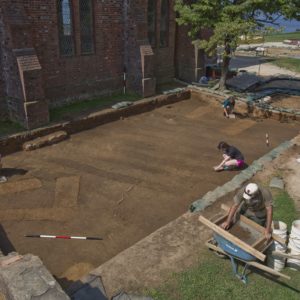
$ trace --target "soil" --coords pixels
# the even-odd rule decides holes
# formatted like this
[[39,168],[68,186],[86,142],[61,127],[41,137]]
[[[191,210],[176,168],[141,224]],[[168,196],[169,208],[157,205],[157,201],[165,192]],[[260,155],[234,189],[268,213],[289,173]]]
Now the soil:
[[300,110],[300,96],[294,96],[290,95],[280,94],[281,95],[276,95],[272,96],[272,100],[271,104],[273,107],[284,108],[291,108],[295,110]]
[[[0,248],[7,253],[15,250],[21,254],[30,253],[37,254],[64,287],[86,274],[89,270],[98,266],[159,228],[186,212],[191,203],[209,191],[226,182],[236,175],[236,171],[215,173],[212,169],[222,158],[216,147],[219,141],[223,140],[238,147],[244,153],[248,165],[284,141],[293,138],[299,131],[299,123],[280,123],[274,120],[224,119],[220,105],[213,101],[207,102],[196,96],[190,99],[146,113],[127,118],[76,134],[59,144],[33,151],[15,153],[3,159],[4,166],[3,175],[8,175],[10,187],[5,189],[6,183],[0,185],[0,203],[1,231]],[[89,236],[101,236],[103,241],[84,240],[33,239],[25,238],[25,234],[41,234]],[[270,147],[265,144],[265,133],[269,133]],[[207,213],[215,214],[218,209]],[[15,189],[10,186],[14,183]]]
[[241,240],[245,242],[249,245],[251,245],[261,237],[261,234],[246,224],[243,223],[239,221],[238,221],[230,228],[229,232],[240,239]]

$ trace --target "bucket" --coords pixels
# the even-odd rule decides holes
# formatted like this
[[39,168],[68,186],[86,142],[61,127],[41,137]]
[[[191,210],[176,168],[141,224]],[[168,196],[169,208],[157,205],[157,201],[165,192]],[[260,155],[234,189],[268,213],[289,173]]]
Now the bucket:
[[[268,258],[267,261],[268,266],[272,268],[277,271],[280,271],[285,267],[286,259],[277,257],[275,259],[271,254],[271,252],[274,251],[285,253],[287,248],[285,244],[283,245],[279,243],[276,241],[274,241],[269,248],[268,252],[269,252]],[[287,241],[287,226],[284,222],[280,221],[273,221],[272,224],[272,229],[273,233],[282,238]]]
[[[291,254],[294,255],[300,255],[300,220],[297,220],[293,222],[290,236],[289,241],[288,248]],[[288,267],[289,267],[296,270],[300,270],[300,260],[296,259],[288,259],[287,262]]]
[[267,261],[267,265],[277,271],[282,271],[285,266],[286,260],[285,258],[277,257],[273,257],[272,255],[272,251],[275,251],[285,253],[286,251],[286,247],[282,247],[281,244],[280,244],[275,241],[270,245],[269,249],[268,247]]
[[273,233],[283,238],[284,240],[287,236],[287,226],[284,222],[280,221],[273,221],[272,223],[272,227]]
[[269,254],[267,261],[267,265],[271,268],[279,272],[283,270],[285,266],[286,263],[286,259],[284,258],[275,258],[270,255]]
[[[286,241],[287,241],[287,226],[284,222],[280,221],[273,221],[272,224],[272,229],[273,233],[280,237]],[[286,245],[287,244],[281,244],[276,241],[274,241],[275,247],[274,251],[285,252],[287,248]]]

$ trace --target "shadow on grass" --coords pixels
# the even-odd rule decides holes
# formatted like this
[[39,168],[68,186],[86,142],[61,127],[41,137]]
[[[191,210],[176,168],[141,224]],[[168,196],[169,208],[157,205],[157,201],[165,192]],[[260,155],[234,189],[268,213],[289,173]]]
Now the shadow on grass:
[[13,134],[26,130],[19,124],[11,121],[5,120],[7,121],[0,121],[0,137],[2,137]]
[[287,288],[294,292],[299,293],[300,293],[300,289],[298,289],[294,287],[279,279],[281,277],[277,277],[261,270],[251,267],[250,268],[250,273],[258,274],[259,275],[271,281],[272,281],[277,284],[281,285],[282,287]]

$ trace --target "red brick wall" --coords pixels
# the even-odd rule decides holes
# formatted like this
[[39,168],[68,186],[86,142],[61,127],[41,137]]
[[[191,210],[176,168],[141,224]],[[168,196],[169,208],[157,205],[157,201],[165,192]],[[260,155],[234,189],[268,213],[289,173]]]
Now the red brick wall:
[[1,51],[2,46],[4,37],[3,26],[3,22],[1,19],[1,12],[0,15],[0,59],[0,119],[3,119],[7,117],[8,115],[6,99],[6,87],[3,69],[3,51]]
[[[147,0],[94,0],[94,38],[95,52],[90,55],[80,55],[80,34],[78,0],[72,0],[73,8],[73,19],[75,38],[75,54],[69,57],[61,56],[59,52],[58,25],[57,0],[0,0],[7,3],[9,8],[6,13],[8,18],[13,25],[9,29],[5,29],[14,42],[14,45],[8,43],[2,47],[8,54],[4,66],[11,68],[7,72],[6,87],[13,102],[13,106],[16,110],[23,105],[20,93],[20,84],[16,76],[18,72],[14,58],[9,50],[29,47],[35,49],[41,68],[41,85],[39,89],[43,88],[45,97],[52,105],[61,104],[68,100],[79,98],[87,98],[97,94],[106,94],[115,91],[121,91],[123,87],[123,69],[125,65],[128,73],[128,88],[141,93],[143,89],[143,73],[140,46],[148,44],[147,29]],[[170,80],[175,77],[175,65],[178,76],[183,79],[192,78],[194,70],[194,50],[185,36],[186,32],[180,29],[176,36],[176,28],[175,15],[173,8],[175,0],[169,0],[169,42],[167,47],[159,48],[159,36],[161,0],[157,0],[157,44],[153,49],[154,57],[150,64],[154,64],[153,82],[162,83]],[[36,91],[33,91],[30,95],[36,95]],[[151,65],[145,67],[152,69]]]
[[142,60],[140,50],[140,46],[147,44],[147,14],[145,0],[138,0],[134,1],[128,0],[123,0],[123,12],[124,28],[124,65],[126,66],[127,74],[127,87],[138,92],[138,93],[142,93]]
[[162,83],[170,81],[175,77],[175,47],[176,43],[175,36],[176,25],[175,14],[173,7],[174,7],[175,0],[169,0],[169,32],[168,47],[160,47],[159,44],[160,35],[159,37],[160,22],[161,0],[156,2],[158,6],[157,9],[158,14],[157,15],[157,45],[154,50],[156,63],[155,64],[155,73],[158,83]]
[[[177,78],[187,82],[194,82],[199,80],[201,76],[205,75],[205,54],[203,50],[199,48],[196,50],[191,38],[188,35],[188,26],[178,26],[176,33],[176,53],[175,57],[176,73]],[[199,39],[207,39],[211,36],[212,32],[211,30],[203,30],[199,35]]]
[[36,0],[34,1],[24,1],[24,6],[32,25],[33,44],[39,58],[43,71],[44,86],[46,97],[52,103],[58,102],[63,99],[84,96],[88,97],[94,94],[105,93],[116,90],[121,88],[122,84],[123,60],[123,45],[122,12],[121,0],[102,1],[98,0],[94,0],[94,20],[95,52],[90,55],[81,55],[80,50],[80,34],[78,1],[73,0],[73,13],[75,40],[75,55],[68,57],[61,56],[59,52],[57,1],[53,0],[46,1],[42,0]]
[[[2,84],[4,86],[1,93],[6,99],[6,104],[1,105],[7,108],[7,114],[9,114],[10,118],[21,122],[23,121],[25,114],[23,104],[23,96],[21,83],[18,71],[17,62],[12,51],[14,47],[12,36],[21,24],[24,24],[21,14],[17,7],[19,1],[15,1],[1,0],[0,5],[0,43],[1,51],[0,49],[1,61],[1,75],[4,80]],[[26,35],[22,38],[25,39]],[[12,28],[9,26],[12,25]],[[3,97],[2,102],[3,104]]]

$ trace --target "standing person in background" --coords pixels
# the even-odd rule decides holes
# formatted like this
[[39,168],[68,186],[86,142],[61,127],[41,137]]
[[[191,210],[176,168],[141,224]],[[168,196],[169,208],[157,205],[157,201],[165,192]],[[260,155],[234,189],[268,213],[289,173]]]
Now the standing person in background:
[[[0,184],[1,183],[8,181],[6,180],[8,179],[4,176],[0,176]],[[2,164],[1,159],[1,153],[0,155],[0,175],[1,175]]]
[[233,114],[234,110],[235,102],[236,97],[234,96],[230,96],[229,98],[225,99],[225,100],[222,105],[223,105],[223,112],[225,117],[228,118],[229,118],[230,113],[231,114]]
[[219,165],[214,167],[214,170],[217,171],[227,170],[235,167],[240,168],[244,167],[244,157],[242,153],[235,147],[230,145],[223,141],[218,144],[217,148],[223,152],[223,160]]

